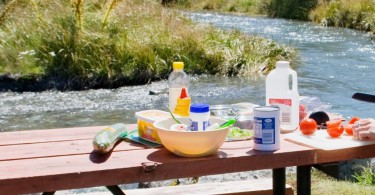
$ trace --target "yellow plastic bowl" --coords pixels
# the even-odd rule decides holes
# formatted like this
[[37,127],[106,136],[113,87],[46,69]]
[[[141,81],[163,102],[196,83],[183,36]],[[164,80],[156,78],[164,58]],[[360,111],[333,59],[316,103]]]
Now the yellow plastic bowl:
[[[166,148],[171,152],[179,156],[188,157],[197,157],[206,156],[215,153],[222,144],[223,144],[227,137],[229,131],[229,127],[212,130],[204,131],[184,131],[170,130],[171,126],[176,123],[172,118],[168,119],[162,120],[152,123],[156,129],[160,139],[165,148]],[[210,124],[218,123],[219,125],[225,122],[225,120],[220,118],[216,118],[210,117]],[[189,124],[189,118],[178,118],[181,122],[185,124]]]

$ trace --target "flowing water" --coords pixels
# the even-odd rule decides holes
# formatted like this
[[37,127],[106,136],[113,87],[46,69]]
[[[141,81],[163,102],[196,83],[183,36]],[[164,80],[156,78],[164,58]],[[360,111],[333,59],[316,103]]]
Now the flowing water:
[[[210,24],[225,29],[237,29],[245,33],[259,35],[300,49],[301,63],[295,69],[298,74],[300,95],[317,97],[332,107],[330,111],[340,113],[345,117],[356,115],[360,117],[375,117],[374,104],[352,100],[351,95],[356,92],[362,92],[375,94],[375,44],[366,33],[346,29],[322,27],[309,23],[259,17],[253,17],[205,13],[186,13],[187,16],[200,23]],[[93,90],[74,92],[66,92],[50,91],[38,93],[16,93],[10,92],[0,93],[0,131],[8,131],[79,126],[108,125],[118,122],[135,123],[136,119],[134,115],[136,111],[151,109],[160,109],[165,110],[169,99],[166,92],[167,84],[166,80],[143,86],[124,87],[112,90]],[[265,99],[265,76],[239,77],[233,78],[214,76],[200,76],[192,78],[189,90],[193,102],[205,102],[211,104],[229,104],[243,102],[249,102],[264,105]],[[149,95],[149,90],[163,92],[157,95]]]

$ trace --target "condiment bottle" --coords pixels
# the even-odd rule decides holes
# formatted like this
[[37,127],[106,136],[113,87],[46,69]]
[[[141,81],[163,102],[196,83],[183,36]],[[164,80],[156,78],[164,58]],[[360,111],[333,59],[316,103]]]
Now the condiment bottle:
[[[294,130],[298,128],[299,122],[299,98],[297,78],[297,73],[291,69],[288,61],[277,61],[276,64],[276,68],[269,73],[266,78],[266,105],[269,106],[269,105],[278,106],[280,109],[280,113],[281,117],[280,120],[281,124],[280,128],[282,132],[289,132]],[[291,86],[289,85],[291,80]]]
[[210,117],[209,105],[207,104],[191,104],[190,107],[190,130],[193,131],[205,131],[210,125],[209,121]]
[[182,116],[189,116],[189,111],[190,107],[191,99],[192,98],[188,97],[187,92],[185,87],[183,87],[181,91],[180,97],[177,100],[177,104],[174,110],[174,114],[176,114]]
[[180,95],[181,91],[183,87],[188,91],[188,87],[189,83],[188,75],[184,72],[183,67],[184,69],[184,63],[182,62],[173,62],[173,70],[170,74],[168,78],[169,94],[169,109],[174,112],[177,101],[177,100]]

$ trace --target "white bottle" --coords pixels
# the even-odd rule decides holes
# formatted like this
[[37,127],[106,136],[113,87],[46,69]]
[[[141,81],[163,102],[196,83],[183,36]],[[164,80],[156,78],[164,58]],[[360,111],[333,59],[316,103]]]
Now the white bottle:
[[188,75],[184,72],[183,67],[184,69],[184,63],[182,62],[173,62],[173,70],[170,74],[168,78],[169,94],[169,109],[173,112],[177,103],[177,100],[180,96],[183,87],[185,88],[188,93],[188,88],[189,82]]
[[207,104],[191,104],[190,107],[190,130],[193,131],[205,131],[209,129],[210,123],[209,121],[210,117],[209,105]]
[[280,129],[282,133],[285,133],[293,131],[297,129],[299,125],[299,97],[298,88],[297,73],[291,69],[288,61],[277,61],[276,64],[276,68],[269,73],[266,78],[266,106],[275,105],[280,107],[280,120],[281,124]]

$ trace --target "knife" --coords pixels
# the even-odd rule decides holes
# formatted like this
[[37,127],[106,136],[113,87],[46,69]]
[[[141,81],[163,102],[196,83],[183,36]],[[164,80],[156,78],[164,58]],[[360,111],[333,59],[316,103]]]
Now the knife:
[[362,93],[354,93],[352,96],[352,98],[358,100],[368,102],[375,103],[375,95],[368,94]]

